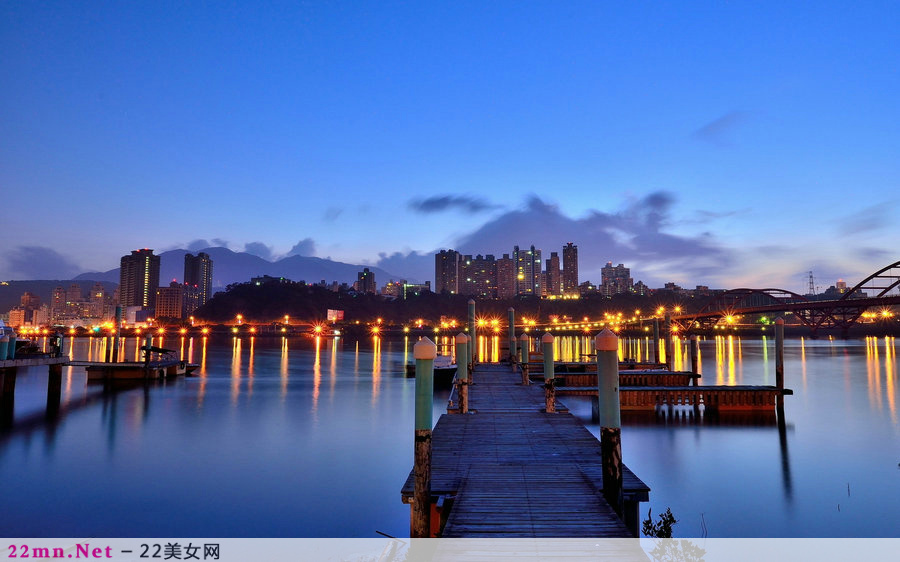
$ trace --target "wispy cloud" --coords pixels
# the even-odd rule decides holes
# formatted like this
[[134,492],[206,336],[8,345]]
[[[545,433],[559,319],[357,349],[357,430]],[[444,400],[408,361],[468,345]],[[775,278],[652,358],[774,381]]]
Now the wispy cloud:
[[272,248],[261,242],[251,242],[245,244],[244,249],[245,252],[262,258],[269,261],[272,261]]
[[6,274],[5,277],[11,279],[71,279],[80,273],[79,266],[52,248],[37,246],[20,246],[7,252],[4,256]]
[[890,218],[897,206],[897,202],[884,202],[863,209],[857,212],[840,219],[838,228],[841,234],[846,235],[852,235],[880,230],[885,227],[890,223]]
[[408,204],[411,209],[425,213],[432,213],[453,210],[459,210],[467,212],[476,213],[496,209],[501,206],[486,202],[482,199],[469,196],[440,195],[431,197],[424,199],[412,199]]
[[732,137],[737,128],[746,121],[749,113],[742,111],[732,111],[707,123],[693,132],[692,137],[697,140],[711,144],[720,147],[727,147],[733,144]]
[[316,246],[315,241],[311,238],[306,238],[301,240],[290,249],[284,257],[297,256],[304,256],[306,257],[315,256],[316,252]]

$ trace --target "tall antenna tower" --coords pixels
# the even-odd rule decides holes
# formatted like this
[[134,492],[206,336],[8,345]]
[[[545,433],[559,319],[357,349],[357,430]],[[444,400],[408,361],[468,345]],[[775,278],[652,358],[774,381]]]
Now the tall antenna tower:
[[808,275],[808,291],[807,295],[812,295],[812,296],[816,295],[816,288],[814,280],[813,272],[809,270]]

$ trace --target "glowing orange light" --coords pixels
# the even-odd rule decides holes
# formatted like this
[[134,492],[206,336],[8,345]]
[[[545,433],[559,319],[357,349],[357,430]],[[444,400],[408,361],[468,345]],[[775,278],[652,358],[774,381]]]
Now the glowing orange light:
[[209,333],[209,328],[204,327],[203,329],[202,327],[201,333],[205,335]]
[[187,329],[185,328],[181,328],[180,331],[181,334],[185,334],[187,333]]

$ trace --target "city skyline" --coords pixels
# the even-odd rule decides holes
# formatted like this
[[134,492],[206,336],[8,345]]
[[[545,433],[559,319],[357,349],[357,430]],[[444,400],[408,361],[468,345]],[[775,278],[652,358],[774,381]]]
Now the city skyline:
[[854,6],[851,14],[841,4],[725,6],[701,3],[677,6],[601,6],[593,3],[406,6],[291,5],[182,8],[176,16],[163,6],[108,6],[102,9],[10,3],[0,6],[0,47],[4,48],[0,153],[7,233],[0,241],[0,279],[68,279],[82,272],[112,269],[122,252],[141,247],[195,251],[219,245],[267,258],[289,255],[326,257],[422,280],[430,278],[436,250],[449,247],[473,255],[528,242],[546,250],[571,242],[579,246],[579,277],[597,282],[606,262],[624,263],[647,285],[776,286],[804,292],[808,270],[827,285],[842,277],[851,283],[896,259],[899,168],[893,152],[900,134],[889,125],[900,117],[895,30],[900,14],[889,2]]

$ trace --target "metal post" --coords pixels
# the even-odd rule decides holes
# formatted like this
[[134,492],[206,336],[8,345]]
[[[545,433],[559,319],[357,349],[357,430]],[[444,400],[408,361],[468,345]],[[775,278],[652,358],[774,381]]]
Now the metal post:
[[665,356],[666,354],[666,368],[671,371],[674,363],[673,360],[673,344],[671,330],[671,314],[667,312],[664,318]]
[[519,346],[520,356],[520,364],[522,371],[522,378],[523,376],[522,385],[530,385],[529,372],[530,367],[529,365],[529,361],[530,339],[527,333],[523,333],[520,338],[521,345]]
[[515,320],[515,310],[511,306],[508,310],[508,331],[509,351],[510,363],[513,365],[517,356],[516,349]]
[[624,502],[622,484],[622,464],[620,406],[618,360],[618,338],[613,332],[606,328],[595,337],[595,346],[597,354],[598,382],[599,423],[601,427],[601,456],[603,480],[603,494],[610,506],[622,517]]
[[545,411],[551,413],[555,413],[555,395],[554,366],[554,354],[553,347],[554,337],[549,333],[545,333],[541,339],[542,346],[544,367],[543,367],[545,394]]
[[148,331],[148,332],[145,336],[145,364],[149,364],[151,356],[150,348],[152,347],[152,342],[153,338],[152,333]]
[[776,360],[776,365],[775,369],[776,379],[776,386],[780,392],[777,396],[777,406],[779,416],[783,418],[783,413],[784,399],[783,395],[784,385],[784,322],[783,318],[779,317],[775,320]]
[[653,338],[654,342],[653,351],[653,362],[657,364],[661,363],[660,362],[659,352],[660,342],[660,332],[659,319],[654,317],[653,322]]
[[426,337],[414,344],[413,352],[416,364],[415,401],[414,495],[412,509],[411,537],[416,538],[426,538],[430,536],[430,515],[432,435],[433,389],[433,371],[437,350],[436,345]]
[[463,359],[467,356],[468,335],[461,332],[455,338],[455,351],[457,359],[457,391],[459,402],[460,413],[464,414],[468,412],[468,368]]
[[[475,309],[475,302],[473,298],[468,301],[467,314],[468,333],[473,339],[473,343],[477,343]],[[470,346],[469,351],[469,364],[474,367],[474,364],[477,359],[474,346]]]

